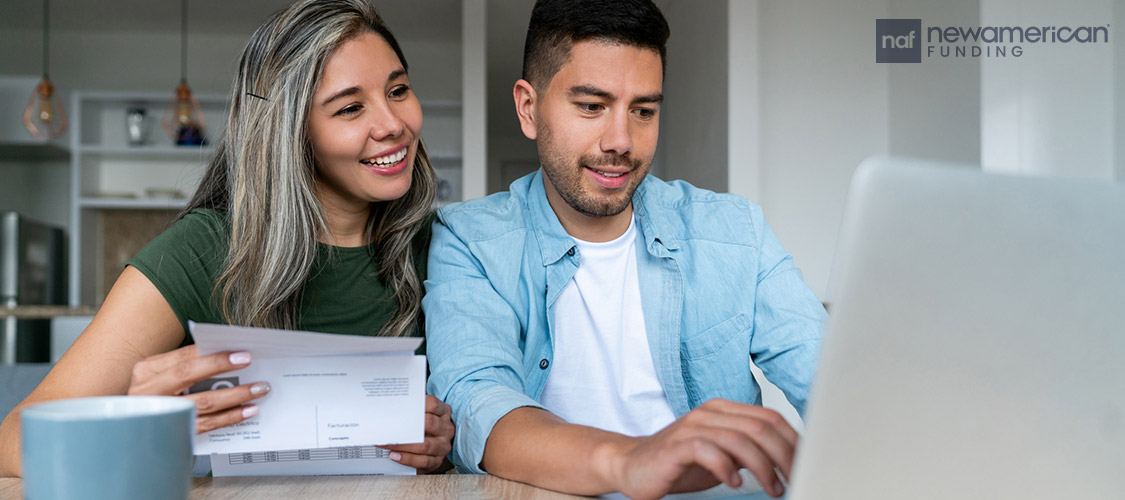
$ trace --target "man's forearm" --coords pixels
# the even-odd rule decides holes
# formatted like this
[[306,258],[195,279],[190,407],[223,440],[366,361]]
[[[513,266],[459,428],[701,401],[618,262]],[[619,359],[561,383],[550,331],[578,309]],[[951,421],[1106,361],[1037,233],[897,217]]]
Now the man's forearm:
[[635,445],[635,438],[590,427],[567,423],[558,417],[542,409],[522,406],[510,412],[498,421],[487,440],[482,463],[483,468],[490,473],[505,478],[557,491],[586,495],[595,495],[613,492],[619,489],[616,480],[619,476],[617,457]]

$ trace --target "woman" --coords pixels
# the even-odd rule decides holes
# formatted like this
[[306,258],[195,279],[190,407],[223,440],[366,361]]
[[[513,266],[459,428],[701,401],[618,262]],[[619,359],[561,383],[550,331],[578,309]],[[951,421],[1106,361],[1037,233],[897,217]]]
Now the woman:
[[[39,386],[0,425],[0,476],[19,475],[18,411],[27,404],[59,398],[115,394],[181,394],[194,383],[251,363],[253,353],[239,352],[198,356],[186,327],[186,320],[364,335],[420,336],[422,286],[435,177],[419,135],[422,123],[420,104],[410,88],[406,62],[396,41],[371,5],[362,0],[300,0],[272,17],[253,34],[242,55],[233,88],[227,130],[195,196],[177,222],[130,261],[90,325]],[[258,414],[251,401],[269,393],[267,380],[185,396],[197,402],[199,433],[237,423]],[[427,395],[425,443],[388,447],[394,460],[426,472],[439,469],[450,449],[453,429],[447,404]]]

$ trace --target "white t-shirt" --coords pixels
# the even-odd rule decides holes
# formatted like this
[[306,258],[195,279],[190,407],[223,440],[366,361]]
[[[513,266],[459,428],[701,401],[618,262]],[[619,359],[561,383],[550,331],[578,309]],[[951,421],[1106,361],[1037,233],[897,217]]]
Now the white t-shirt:
[[578,270],[556,301],[554,331],[554,361],[539,402],[550,411],[571,423],[586,425],[633,436],[651,435],[671,423],[675,417],[657,377],[646,333],[637,271],[635,222],[631,221],[629,228],[622,236],[610,242],[594,243],[576,240],[581,261]]

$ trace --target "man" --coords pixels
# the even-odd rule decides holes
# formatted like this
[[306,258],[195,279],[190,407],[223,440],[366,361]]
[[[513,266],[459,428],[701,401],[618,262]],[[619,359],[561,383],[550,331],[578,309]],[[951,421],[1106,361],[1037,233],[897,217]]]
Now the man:
[[651,0],[541,0],[534,6],[525,48],[523,78],[513,86],[516,109],[524,135],[537,141],[542,170],[514,182],[508,192],[446,208],[435,222],[425,299],[432,393],[451,405],[457,429],[452,459],[463,471],[484,472],[564,492],[594,494],[620,491],[633,498],[655,498],[670,492],[697,490],[723,483],[740,486],[739,468],[748,468],[772,496],[784,492],[779,476],[789,475],[797,434],[776,412],[755,405],[762,398],[749,370],[748,355],[802,412],[826,313],[752,203],[740,198],[646,177],[656,149],[668,25]]

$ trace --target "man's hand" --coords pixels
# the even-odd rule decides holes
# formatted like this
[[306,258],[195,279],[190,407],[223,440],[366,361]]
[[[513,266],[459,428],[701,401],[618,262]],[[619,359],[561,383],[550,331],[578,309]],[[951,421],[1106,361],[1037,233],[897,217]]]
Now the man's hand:
[[623,446],[616,442],[606,460],[619,490],[632,499],[657,499],[669,493],[703,490],[724,482],[733,489],[742,485],[738,470],[745,467],[755,476],[768,494],[777,497],[785,491],[775,472],[776,467],[787,479],[790,474],[798,435],[780,414],[766,408],[713,398],[652,436],[636,438]]

